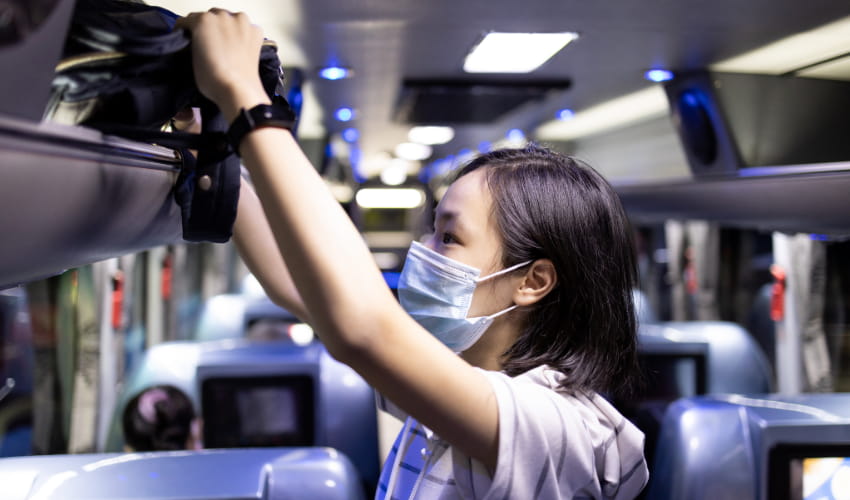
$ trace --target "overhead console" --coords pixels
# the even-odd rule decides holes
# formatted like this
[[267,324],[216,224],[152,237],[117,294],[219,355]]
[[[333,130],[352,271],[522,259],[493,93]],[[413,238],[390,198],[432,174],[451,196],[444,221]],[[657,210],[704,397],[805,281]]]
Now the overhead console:
[[850,198],[846,194],[850,188],[850,100],[850,82],[797,77],[727,73],[699,72],[679,74],[665,85],[673,123],[685,153],[693,178],[641,184],[615,185],[631,217],[638,222],[655,223],[670,219],[705,219],[730,226],[773,231],[821,233],[842,237],[850,235]]
[[694,176],[726,174],[733,175],[752,167],[784,167],[850,161],[850,119],[850,82],[787,76],[703,72],[679,75],[665,84],[673,120]]

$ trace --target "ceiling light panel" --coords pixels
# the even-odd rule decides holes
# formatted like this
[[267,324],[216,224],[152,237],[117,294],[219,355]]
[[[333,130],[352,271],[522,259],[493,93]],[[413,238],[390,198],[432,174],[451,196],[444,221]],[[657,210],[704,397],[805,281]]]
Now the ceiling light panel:
[[454,137],[455,133],[453,127],[443,126],[418,126],[410,129],[408,133],[408,138],[411,142],[429,145],[436,145],[445,144],[451,141]]
[[395,156],[402,159],[412,161],[420,161],[428,158],[432,155],[433,149],[430,145],[411,142],[405,142],[397,145],[394,150]]
[[422,190],[411,188],[363,188],[358,191],[355,196],[355,200],[358,205],[363,208],[407,209],[411,209],[421,206],[425,200],[425,196]]
[[467,73],[530,73],[542,65],[569,43],[579,37],[574,32],[548,33],[513,33],[491,32],[466,56],[463,68]]

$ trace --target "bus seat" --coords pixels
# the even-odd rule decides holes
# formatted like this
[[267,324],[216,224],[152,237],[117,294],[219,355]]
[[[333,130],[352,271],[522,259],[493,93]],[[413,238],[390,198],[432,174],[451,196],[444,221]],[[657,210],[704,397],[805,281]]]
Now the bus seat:
[[208,342],[169,342],[154,346],[147,351],[138,368],[124,388],[113,413],[106,451],[120,451],[123,447],[121,416],[128,400],[151,385],[170,384],[186,392],[195,405],[196,413],[203,418],[204,446],[210,448],[226,448],[260,446],[326,446],[338,450],[351,460],[367,488],[375,488],[379,474],[380,460],[378,453],[377,420],[373,390],[353,369],[333,359],[322,344],[315,342],[303,346],[289,341],[252,341],[245,338]]
[[653,477],[648,487],[647,499],[678,499],[701,500],[724,498],[755,499],[755,472],[749,450],[745,426],[738,418],[737,410],[734,406],[708,399],[698,397],[680,399],[670,405],[662,422],[651,469]]
[[[205,302],[201,310],[194,336],[197,341],[208,341],[252,337],[275,338],[288,338],[288,331],[285,327],[302,322],[286,309],[274,304],[266,295],[244,294],[223,294],[214,296]],[[252,325],[260,321],[282,326],[283,328],[265,328],[266,335],[254,335],[257,331],[252,331]],[[275,329],[279,334],[273,335],[267,333]]]
[[0,457],[26,456],[32,453],[32,425],[27,425],[4,430],[0,436]]
[[702,321],[698,322],[665,322],[656,327],[640,328],[639,336],[660,336],[675,342],[704,343],[708,345],[707,376],[707,393],[765,393],[773,390],[773,380],[772,369],[766,356],[759,345],[743,327],[734,323],[718,321]]
[[2,459],[0,463],[0,482],[3,486],[2,497],[6,500],[84,498],[88,499],[189,500],[217,499],[248,500],[267,500],[301,498],[341,499],[363,499],[363,492],[355,469],[346,456],[328,448],[260,448],[252,449],[111,454],[50,455]]
[[[836,481],[840,484],[850,470],[850,393],[791,395],[714,395],[680,399],[670,405],[663,420],[652,470],[653,477],[646,497],[653,500],[705,500],[723,498],[750,500],[809,498],[803,491],[815,492],[821,483]],[[833,468],[825,473],[824,464]]]
[[772,389],[772,371],[762,351],[745,329],[734,323],[722,322],[664,322],[652,324],[639,324],[638,347],[639,360],[645,377],[643,386],[633,398],[613,401],[620,411],[645,433],[645,454],[650,467],[650,486],[659,479],[652,471],[660,437],[662,422],[669,405],[675,400],[707,394],[734,393],[766,393]]
[[245,330],[244,314],[245,310],[245,297],[239,294],[222,294],[211,297],[205,301],[200,311],[198,323],[195,330],[195,339],[199,341],[209,341],[243,337]]
[[638,324],[646,324],[657,323],[658,319],[654,311],[647,295],[642,290],[635,288],[633,291],[633,297]]

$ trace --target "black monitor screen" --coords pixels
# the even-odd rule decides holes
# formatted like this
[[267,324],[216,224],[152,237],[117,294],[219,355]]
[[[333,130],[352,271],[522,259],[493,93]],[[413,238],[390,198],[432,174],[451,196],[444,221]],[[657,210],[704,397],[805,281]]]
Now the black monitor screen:
[[305,375],[281,376],[211,378],[203,381],[201,390],[204,427],[204,447],[211,448],[282,446],[312,446],[314,442],[314,391],[312,378]]
[[690,397],[706,393],[706,363],[705,356],[700,353],[675,353],[641,352],[639,356],[639,362],[644,379],[640,385],[639,394],[640,400],[668,402],[684,397]]
[[768,467],[769,467],[767,491],[768,498],[782,500],[839,500],[850,497],[850,444],[845,445],[780,445],[771,450]]

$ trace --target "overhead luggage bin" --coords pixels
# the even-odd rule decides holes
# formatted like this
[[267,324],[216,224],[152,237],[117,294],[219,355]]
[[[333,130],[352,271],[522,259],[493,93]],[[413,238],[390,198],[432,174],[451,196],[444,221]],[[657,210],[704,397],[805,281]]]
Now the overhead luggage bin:
[[[104,0],[46,0],[34,3],[15,0],[9,5],[10,16],[0,43],[0,66],[8,75],[0,85],[0,173],[0,204],[5,214],[0,223],[4,243],[0,255],[0,289],[60,273],[66,269],[183,240],[225,242],[231,237],[241,180],[239,162],[223,136],[227,126],[216,107],[201,97],[192,80],[187,33],[172,29],[177,14],[139,3]],[[275,44],[263,45],[260,70],[270,96],[282,86]],[[204,126],[200,134],[165,130],[170,119],[189,106],[200,108]]]
[[0,205],[4,213],[0,220],[0,231],[3,243],[0,247],[0,289],[60,273],[66,269],[166,244],[182,241],[180,207],[175,203],[172,193],[182,161],[173,150],[104,135],[91,129],[47,123],[37,123],[0,116]]
[[620,183],[615,187],[632,219],[644,223],[655,223],[670,219],[703,219],[731,226],[768,231],[819,233],[842,238],[850,234],[850,220],[846,216],[850,206],[846,194],[850,184],[850,143],[845,139],[850,132],[850,82],[804,77],[698,71],[680,74],[664,84],[675,129],[692,174],[691,178],[681,178],[643,183]]
[[850,234],[850,220],[846,215],[850,209],[850,198],[846,195],[850,187],[850,161],[829,163],[775,167],[752,168],[734,175],[642,183],[615,183],[614,186],[632,220],[643,223],[660,223],[669,219],[703,219],[734,227],[771,231],[822,233],[841,238]]
[[0,482],[5,500],[51,499],[67,499],[202,500],[206,499],[265,500],[300,498],[356,500],[364,497],[351,462],[342,454],[328,448],[268,448],[264,449],[212,450],[189,452],[167,452],[36,456],[0,460]]

